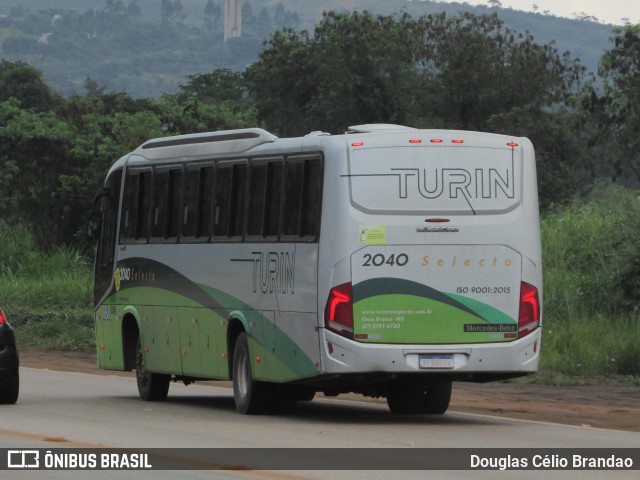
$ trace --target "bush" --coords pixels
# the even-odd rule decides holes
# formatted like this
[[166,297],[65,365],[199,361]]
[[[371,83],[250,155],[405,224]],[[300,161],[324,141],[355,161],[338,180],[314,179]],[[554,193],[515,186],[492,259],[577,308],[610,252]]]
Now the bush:
[[580,377],[599,375],[640,375],[640,290],[640,200],[638,193],[610,184],[598,184],[585,198],[576,199],[566,208],[546,215],[542,222],[544,290],[544,310],[542,372],[546,374],[562,374]]
[[0,299],[1,305],[15,330],[19,346],[34,346],[67,350],[87,350],[94,345],[93,334],[94,330],[91,303],[91,271],[90,262],[77,251],[70,249],[55,249],[46,255],[39,252],[32,234],[24,227],[19,225],[11,227],[0,221]]
[[599,184],[584,198],[576,199],[565,209],[546,215],[542,220],[543,256],[545,283],[545,306],[548,313],[566,316],[570,312],[613,314],[637,310],[640,299],[640,219],[640,199],[635,192],[610,184]]

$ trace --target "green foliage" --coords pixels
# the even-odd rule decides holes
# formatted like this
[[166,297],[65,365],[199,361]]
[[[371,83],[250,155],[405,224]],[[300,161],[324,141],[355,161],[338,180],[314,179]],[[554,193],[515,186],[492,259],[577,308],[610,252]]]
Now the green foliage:
[[560,317],[566,316],[578,305],[586,311],[606,315],[615,314],[637,310],[640,303],[640,251],[637,247],[640,243],[640,200],[635,192],[613,185],[599,184],[584,198],[577,198],[565,209],[545,215],[542,225],[545,265],[545,300],[547,312]]
[[71,350],[86,350],[93,347],[93,316],[91,312],[91,274],[90,263],[78,250],[58,248],[47,254],[40,253],[34,237],[26,226],[20,225],[10,226],[4,222],[0,222],[0,296],[3,310],[9,315],[11,323],[15,330],[20,347],[33,346]]
[[640,321],[636,314],[599,315],[588,312],[583,313],[573,312],[569,317],[558,318],[547,315],[543,332],[540,374],[535,381],[571,383],[582,382],[591,377],[593,381],[605,377],[610,380],[625,378],[631,381],[635,376],[636,382],[640,374],[640,347],[637,340],[640,336]]
[[0,62],[0,102],[6,101],[12,98],[16,99],[21,107],[25,109],[31,109],[43,112],[48,110],[54,105],[54,95],[50,88],[45,82],[42,74],[43,73],[31,66],[21,62],[12,63],[3,59]]
[[560,55],[553,44],[543,45],[536,43],[532,36],[505,27],[497,16],[463,13],[450,17],[443,13],[413,19],[406,13],[394,16],[377,16],[365,13],[325,13],[313,34],[285,29],[273,35],[257,61],[245,73],[247,85],[254,99],[260,120],[281,135],[301,135],[317,129],[338,133],[353,125],[363,123],[396,123],[420,127],[479,130],[529,137],[536,147],[542,208],[565,201],[591,180],[592,165],[588,160],[588,143],[580,136],[584,123],[579,100],[592,93],[582,65],[568,54]]
[[257,61],[246,72],[247,81],[261,119],[281,135],[300,135],[315,129],[337,133],[343,131],[350,125],[361,123],[415,123],[421,116],[415,116],[415,103],[418,85],[418,78],[415,61],[421,38],[418,23],[406,14],[395,17],[374,16],[366,12],[347,14],[327,12],[311,37],[306,31],[296,32],[287,28],[274,34]]
[[39,113],[20,108],[14,100],[0,103],[0,189],[4,203],[11,207],[7,216],[14,222],[22,217],[36,229],[42,245],[57,245],[71,232],[73,220],[71,216],[73,210],[64,207],[70,207],[60,195],[60,164],[64,165],[68,171],[79,167],[79,161],[72,153],[75,137],[73,129],[50,112]]
[[485,131],[493,117],[506,115],[514,111],[530,114],[554,107],[566,106],[576,87],[580,86],[585,71],[577,59],[559,55],[553,44],[545,45],[537,43],[532,35],[519,33],[513,29],[506,28],[496,14],[477,16],[466,12],[450,18],[443,13],[424,18],[424,48],[420,60],[425,72],[425,80],[430,87],[427,103],[447,127]]
[[599,184],[584,198],[577,198],[567,207],[545,215],[542,222],[544,277],[543,371],[575,375],[640,375],[640,308],[640,250],[640,198],[637,191],[629,191],[615,185]]
[[604,111],[600,118],[606,135],[601,141],[609,145],[613,143],[619,152],[614,162],[617,177],[623,180],[624,174],[632,174],[636,181],[640,181],[640,24],[614,29],[614,36],[611,40],[613,47],[603,55],[600,69],[600,73],[604,80],[605,94],[601,102]]
[[255,109],[247,97],[244,79],[242,75],[226,69],[220,69],[210,73],[191,75],[186,78],[190,81],[181,87],[179,92],[175,95],[164,95],[159,104],[159,109],[165,128],[172,133],[188,133],[253,127],[258,124]]

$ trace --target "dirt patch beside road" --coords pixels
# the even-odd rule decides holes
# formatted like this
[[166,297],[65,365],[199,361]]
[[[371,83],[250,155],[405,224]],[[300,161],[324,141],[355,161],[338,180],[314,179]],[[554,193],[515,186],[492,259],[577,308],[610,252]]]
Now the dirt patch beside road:
[[[640,432],[640,388],[620,386],[560,386],[511,384],[497,383],[481,384],[455,383],[450,409],[456,411],[572,425]],[[97,366],[95,352],[72,352],[46,351],[28,348],[20,350],[20,365],[26,367],[107,375],[119,374],[133,377],[133,372],[117,372],[100,370]],[[364,399],[360,395],[351,398]]]

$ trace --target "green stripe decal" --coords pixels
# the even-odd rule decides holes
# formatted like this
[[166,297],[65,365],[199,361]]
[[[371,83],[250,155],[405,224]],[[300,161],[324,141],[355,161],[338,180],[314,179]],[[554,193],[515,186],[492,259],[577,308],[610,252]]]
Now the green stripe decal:
[[378,278],[364,281],[353,286],[354,312],[354,332],[356,340],[363,342],[380,343],[429,344],[480,343],[513,340],[517,322],[501,311],[479,300],[438,291],[425,285],[407,280],[394,278]]
[[[223,291],[201,284],[196,284],[176,270],[158,262],[142,258],[130,258],[118,263],[116,274],[122,277],[116,283],[117,288],[116,303],[139,307],[150,306],[157,308],[175,308],[179,311],[184,308],[196,308],[213,312],[214,316],[208,315],[216,325],[199,324],[200,331],[214,332],[225,338],[211,339],[219,346],[226,345],[226,326],[220,327],[222,321],[228,320],[233,311],[237,312],[246,319],[245,326],[250,339],[253,361],[258,354],[262,359],[255,371],[261,372],[259,380],[286,381],[317,375],[318,368],[311,359],[272,319],[276,312],[262,312]],[[221,352],[217,352],[215,361],[219,361]],[[142,329],[150,328],[143,324]],[[173,343],[178,344],[177,337]]]

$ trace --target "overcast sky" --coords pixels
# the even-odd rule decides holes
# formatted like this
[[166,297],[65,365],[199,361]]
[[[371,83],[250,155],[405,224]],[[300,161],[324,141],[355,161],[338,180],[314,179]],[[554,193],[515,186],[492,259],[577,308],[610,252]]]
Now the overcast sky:
[[[548,9],[553,15],[571,18],[575,18],[574,13],[582,16],[582,13],[595,17],[601,22],[621,25],[624,23],[623,18],[628,18],[631,23],[640,23],[640,0],[500,0],[503,8],[511,8],[519,10],[530,11],[534,11],[533,4],[538,6],[537,11],[541,13]],[[488,1],[467,0],[468,4],[483,5],[488,5]],[[461,3],[465,0],[456,0]]]

